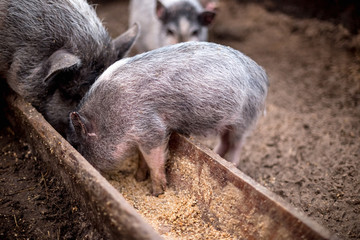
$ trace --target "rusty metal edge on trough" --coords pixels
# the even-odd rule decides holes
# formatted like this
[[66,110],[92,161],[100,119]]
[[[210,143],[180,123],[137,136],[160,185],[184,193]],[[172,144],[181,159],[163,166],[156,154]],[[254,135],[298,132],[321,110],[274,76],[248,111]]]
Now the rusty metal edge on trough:
[[10,123],[14,126],[15,130],[19,130],[24,134],[35,153],[39,156],[54,173],[59,175],[65,184],[71,195],[78,200],[81,206],[96,225],[97,229],[105,235],[106,239],[134,239],[143,240],[161,239],[163,238],[146,222],[142,218],[114,187],[75,150],[43,117],[32,105],[28,103],[21,97],[13,93],[9,93],[5,98],[7,105],[6,115]]

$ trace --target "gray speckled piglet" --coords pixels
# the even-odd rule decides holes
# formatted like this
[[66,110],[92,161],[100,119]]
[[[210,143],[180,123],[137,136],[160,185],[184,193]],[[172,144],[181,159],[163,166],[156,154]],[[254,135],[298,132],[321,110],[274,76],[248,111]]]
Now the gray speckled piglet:
[[121,60],[112,65],[101,75],[81,102],[77,111],[70,114],[71,121],[70,128],[71,134],[68,139],[95,167],[102,171],[111,171],[115,169],[119,162],[133,154],[137,149],[142,153],[137,174],[137,179],[144,179],[146,175],[144,165],[149,167],[152,184],[153,195],[159,195],[165,190],[166,184],[165,167],[167,143],[171,132],[175,131],[185,135],[205,135],[216,132],[220,134],[221,140],[215,150],[220,156],[224,156],[230,161],[237,164],[240,156],[240,148],[247,133],[264,108],[265,100],[267,94],[268,82],[265,71],[250,58],[231,48],[212,43],[200,42],[190,42],[173,45]]

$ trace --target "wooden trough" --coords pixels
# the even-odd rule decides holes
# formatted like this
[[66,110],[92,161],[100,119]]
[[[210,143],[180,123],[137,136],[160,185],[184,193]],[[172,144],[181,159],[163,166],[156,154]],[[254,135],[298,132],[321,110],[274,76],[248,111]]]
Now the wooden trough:
[[[328,231],[299,212],[247,176],[232,165],[201,145],[191,140],[177,134],[173,134],[169,143],[169,153],[170,157],[167,169],[168,173],[169,190],[182,195],[185,191],[189,201],[182,201],[185,208],[196,206],[196,213],[205,228],[211,228],[223,233],[214,237],[204,229],[199,230],[200,235],[191,237],[192,232],[187,232],[187,226],[199,224],[191,221],[183,230],[185,234],[181,239],[336,239]],[[173,235],[166,235],[174,227],[170,226],[156,226],[156,230],[150,224],[152,220],[143,218],[134,208],[140,207],[129,203],[122,194],[117,190],[74,149],[70,144],[57,133],[31,105],[15,94],[9,94],[5,97],[7,104],[7,116],[11,124],[25,135],[34,152],[52,169],[53,173],[59,175],[74,198],[78,200],[82,208],[100,231],[104,234],[104,239],[162,239]],[[170,219],[175,225],[179,217],[190,218],[187,214],[179,212],[177,218]],[[166,198],[156,198],[147,194],[146,198],[165,202]]]

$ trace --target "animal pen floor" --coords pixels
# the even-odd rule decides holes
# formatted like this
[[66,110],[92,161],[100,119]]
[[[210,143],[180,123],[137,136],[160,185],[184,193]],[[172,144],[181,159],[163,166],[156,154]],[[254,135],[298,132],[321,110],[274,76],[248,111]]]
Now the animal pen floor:
[[[245,53],[265,68],[270,78],[270,89],[267,104],[267,115],[261,118],[256,128],[245,144],[239,168],[255,180],[284,199],[335,234],[342,239],[360,239],[360,41],[360,34],[352,35],[342,26],[310,18],[297,18],[274,11],[268,11],[260,4],[239,4],[234,0],[222,0],[220,7],[220,11],[210,31],[210,41],[228,45]],[[11,239],[72,239],[76,237],[80,239],[102,239],[78,206],[70,197],[55,176],[51,176],[22,140],[13,134],[14,130],[3,124],[0,136],[1,157],[0,168],[0,238]],[[114,37],[127,29],[128,1],[105,1],[97,7],[98,14]]]

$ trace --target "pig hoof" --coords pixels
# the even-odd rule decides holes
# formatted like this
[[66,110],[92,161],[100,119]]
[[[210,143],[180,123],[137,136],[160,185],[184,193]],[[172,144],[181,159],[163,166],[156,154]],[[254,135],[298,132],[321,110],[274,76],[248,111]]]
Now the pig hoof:
[[163,193],[164,195],[164,191],[163,191],[159,193],[155,193],[153,192],[152,194],[153,196],[158,197],[162,196]]
[[166,188],[166,185],[161,185],[159,186],[154,187],[156,186],[154,186],[152,190],[152,195],[157,197],[162,194],[163,194]]
[[158,195],[161,195],[165,192],[163,190],[159,191],[154,191],[153,189],[152,194],[153,196],[158,197],[160,196]]
[[162,188],[155,189],[157,188],[153,188],[152,193],[152,195],[157,197],[165,192],[164,191]]

